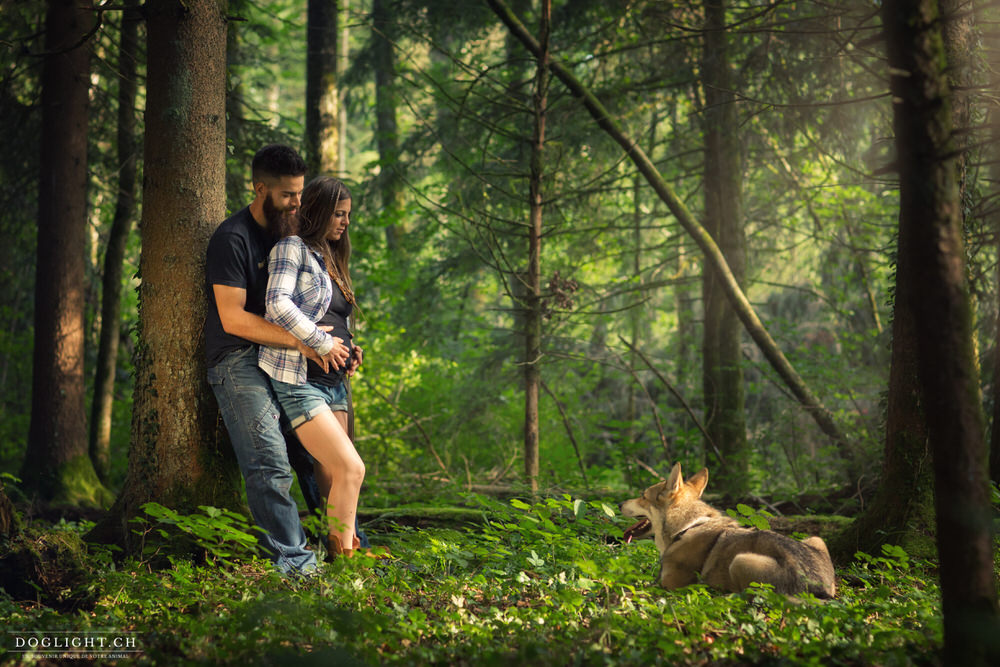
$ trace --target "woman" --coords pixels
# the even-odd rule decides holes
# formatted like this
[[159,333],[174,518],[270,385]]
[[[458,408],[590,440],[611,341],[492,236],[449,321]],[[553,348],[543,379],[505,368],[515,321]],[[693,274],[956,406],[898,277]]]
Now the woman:
[[[296,350],[260,347],[259,364],[268,376],[287,419],[302,444],[315,460],[315,472],[321,497],[325,500],[328,519],[328,553],[351,557],[359,544],[354,531],[358,498],[366,469],[347,433],[347,396],[343,378],[353,373],[362,361],[362,350],[352,345],[347,323],[355,302],[348,269],[350,243],[347,231],[352,198],[344,183],[330,177],[317,177],[303,191],[297,236],[286,236],[271,250],[266,301],[266,318],[281,325],[332,364],[324,368],[309,361]],[[332,327],[328,334],[320,325]]]

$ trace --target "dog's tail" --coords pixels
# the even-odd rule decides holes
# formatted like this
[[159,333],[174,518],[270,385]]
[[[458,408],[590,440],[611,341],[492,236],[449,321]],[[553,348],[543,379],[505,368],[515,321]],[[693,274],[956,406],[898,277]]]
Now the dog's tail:
[[833,599],[836,594],[835,572],[829,552],[823,539],[818,536],[814,536],[802,541],[802,544],[813,552],[818,577],[818,581],[812,581],[808,590],[818,598],[825,599]]

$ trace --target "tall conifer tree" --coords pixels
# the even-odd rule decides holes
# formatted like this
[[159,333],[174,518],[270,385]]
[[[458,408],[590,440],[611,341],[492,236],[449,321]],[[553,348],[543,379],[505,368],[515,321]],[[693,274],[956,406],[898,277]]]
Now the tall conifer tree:
[[85,257],[87,214],[87,135],[89,99],[89,54],[88,33],[95,21],[89,3],[72,0],[49,0],[47,16],[42,82],[42,131],[39,192],[33,364],[32,409],[27,452],[21,473],[26,491],[43,502],[59,504],[102,504],[106,494],[96,475],[88,454],[85,411],[84,342]]

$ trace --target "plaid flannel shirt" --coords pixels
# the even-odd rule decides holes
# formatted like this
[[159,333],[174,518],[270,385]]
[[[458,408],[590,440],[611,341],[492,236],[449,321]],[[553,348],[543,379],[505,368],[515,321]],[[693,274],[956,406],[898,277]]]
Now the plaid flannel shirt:
[[[333,338],[319,328],[316,323],[328,309],[332,295],[332,283],[321,257],[313,251],[297,236],[289,236],[280,240],[272,249],[269,258],[269,274],[265,299],[266,319],[283,327],[322,356],[333,348]],[[259,348],[258,365],[272,378],[285,383],[301,385],[307,383],[307,364],[305,356],[297,350],[263,346]]]

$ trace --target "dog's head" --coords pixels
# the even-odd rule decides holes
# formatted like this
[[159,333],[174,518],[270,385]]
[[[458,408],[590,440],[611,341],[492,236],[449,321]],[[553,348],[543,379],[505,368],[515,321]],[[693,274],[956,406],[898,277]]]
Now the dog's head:
[[624,501],[620,506],[620,510],[623,515],[641,519],[623,533],[626,543],[639,539],[649,539],[654,537],[661,527],[667,524],[666,515],[671,508],[698,500],[704,491],[708,481],[708,472],[705,467],[685,482],[682,476],[681,467],[678,462],[673,468],[668,479],[647,488],[639,498]]

